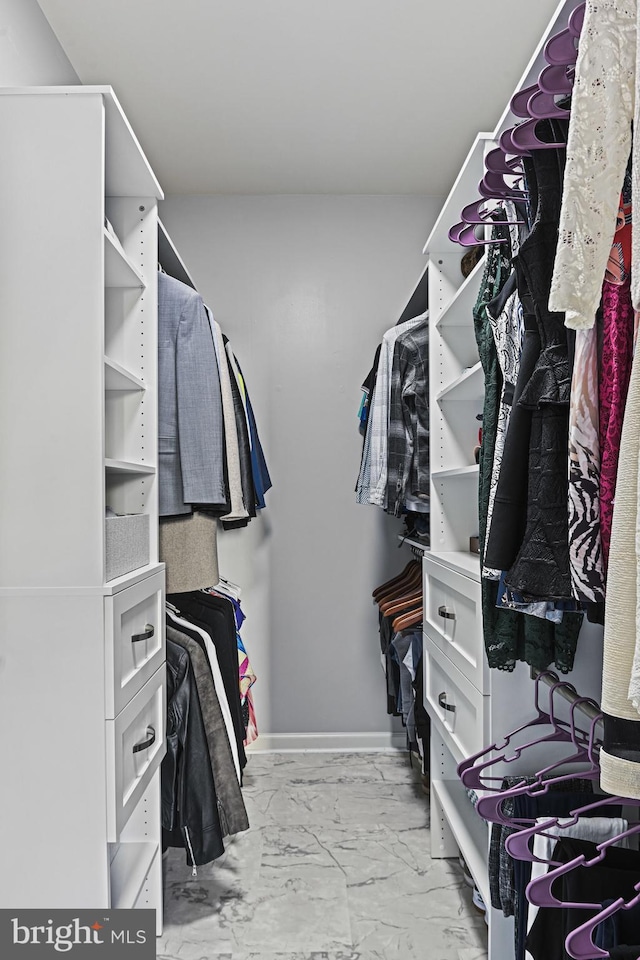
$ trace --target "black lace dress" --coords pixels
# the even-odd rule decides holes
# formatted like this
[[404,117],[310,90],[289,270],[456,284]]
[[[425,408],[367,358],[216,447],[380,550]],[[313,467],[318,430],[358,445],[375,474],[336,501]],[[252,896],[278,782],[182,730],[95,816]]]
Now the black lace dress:
[[564,314],[550,312],[548,307],[562,196],[562,171],[558,150],[534,150],[531,158],[537,189],[537,210],[532,230],[521,246],[517,259],[519,288],[533,310],[540,341],[540,351],[534,369],[519,398],[519,406],[532,411],[529,447],[526,525],[521,545],[506,578],[507,585],[518,592],[546,599],[572,598],[569,562],[568,525],[568,442],[571,377]]

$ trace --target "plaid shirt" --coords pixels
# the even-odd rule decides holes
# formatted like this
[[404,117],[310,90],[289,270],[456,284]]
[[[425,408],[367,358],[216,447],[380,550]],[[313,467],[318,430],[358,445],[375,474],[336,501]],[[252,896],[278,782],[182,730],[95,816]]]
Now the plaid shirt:
[[394,351],[398,338],[421,322],[421,318],[414,318],[392,328],[384,334],[377,375],[375,393],[369,415],[370,437],[370,481],[369,502],[382,507],[386,507],[387,483],[387,460],[388,446],[390,390]]
[[428,351],[429,327],[427,319],[398,337],[394,351],[391,377],[387,475],[387,513],[399,515],[408,498],[416,497],[423,502],[429,502],[430,493],[429,438],[429,400]]

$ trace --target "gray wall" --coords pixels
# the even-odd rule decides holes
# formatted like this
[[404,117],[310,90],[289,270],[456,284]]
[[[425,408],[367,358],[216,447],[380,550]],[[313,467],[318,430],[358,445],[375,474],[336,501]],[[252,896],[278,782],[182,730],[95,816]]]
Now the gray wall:
[[78,78],[36,0],[0,0],[0,86],[18,86],[72,84],[79,83]]
[[162,205],[161,214],[199,288],[235,347],[249,384],[274,485],[266,510],[248,529],[219,534],[221,573],[241,584],[248,621],[242,631],[258,678],[254,691],[262,733],[321,732],[389,732],[375,616],[370,592],[411,557],[406,547],[399,551],[396,536],[402,525],[376,507],[356,505],[354,493],[362,442],[356,425],[361,386],[382,333],[397,320],[423,267],[422,247],[442,201],[431,197],[281,196],[171,197]]

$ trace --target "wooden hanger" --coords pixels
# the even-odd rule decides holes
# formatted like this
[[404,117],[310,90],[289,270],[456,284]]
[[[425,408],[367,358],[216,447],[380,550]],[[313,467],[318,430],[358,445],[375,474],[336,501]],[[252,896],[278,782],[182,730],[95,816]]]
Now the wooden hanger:
[[399,632],[402,630],[421,624],[423,617],[423,608],[421,604],[419,607],[393,620],[392,626],[395,632]]
[[416,568],[411,572],[409,576],[392,588],[378,598],[377,602],[382,610],[382,605],[398,599],[409,592],[414,592],[415,588],[421,587],[422,575],[420,564],[418,563]]
[[418,589],[412,593],[406,595],[381,606],[381,611],[385,617],[392,616],[418,603],[422,603],[422,590]]
[[372,594],[374,600],[377,600],[378,596],[383,593],[388,589],[393,587],[407,575],[413,569],[417,562],[414,560],[410,560],[400,574],[376,588]]

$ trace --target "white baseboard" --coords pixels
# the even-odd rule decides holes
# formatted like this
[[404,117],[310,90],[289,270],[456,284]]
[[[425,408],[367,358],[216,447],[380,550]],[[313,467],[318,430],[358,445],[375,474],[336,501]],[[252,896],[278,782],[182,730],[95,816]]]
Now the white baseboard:
[[375,733],[302,733],[280,734],[260,734],[257,740],[248,747],[247,753],[296,752],[384,752],[400,750],[406,750],[406,733],[377,732]]

